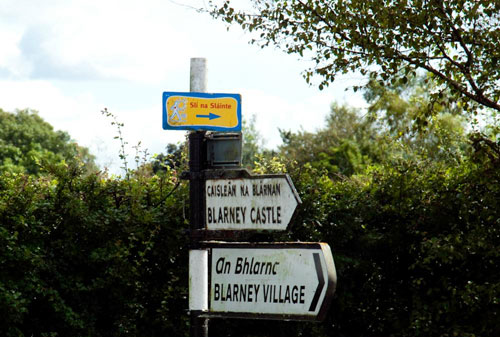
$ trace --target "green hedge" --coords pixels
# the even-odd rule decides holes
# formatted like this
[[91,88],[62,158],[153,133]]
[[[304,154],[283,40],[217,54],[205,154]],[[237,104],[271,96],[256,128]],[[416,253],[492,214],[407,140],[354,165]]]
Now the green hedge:
[[[327,319],[322,323],[303,323],[233,320],[211,320],[210,336],[470,336],[495,337],[500,335],[499,303],[500,293],[500,163],[498,144],[478,141],[471,157],[450,168],[421,159],[374,167],[362,175],[332,179],[311,167],[261,160],[255,171],[262,172],[285,170],[290,174],[304,202],[291,232],[252,238],[263,240],[323,241],[329,243],[333,252],[338,274],[338,288]],[[7,336],[186,336],[188,332],[187,299],[187,222],[183,214],[188,214],[187,183],[174,190],[178,175],[170,170],[154,177],[137,171],[127,179],[110,178],[100,174],[85,175],[79,165],[61,165],[51,167],[41,178],[11,174],[0,175],[0,325]]]
[[500,336],[500,157],[499,144],[480,144],[470,159],[453,167],[436,164],[426,160],[403,161],[374,168],[368,174],[334,182],[319,178],[315,172],[299,173],[295,178],[304,203],[296,239],[310,235],[309,239],[327,241],[332,248],[338,274],[338,287],[328,320],[318,329],[317,334],[335,336]]
[[187,252],[183,208],[187,201],[185,186],[181,186],[173,195],[167,197],[174,187],[176,177],[172,174],[150,177],[136,175],[127,180],[105,178],[98,174],[85,176],[78,166],[59,165],[51,168],[49,174],[41,178],[22,175],[2,175],[0,181],[0,325],[7,336],[159,336],[172,335],[181,336],[186,332]]

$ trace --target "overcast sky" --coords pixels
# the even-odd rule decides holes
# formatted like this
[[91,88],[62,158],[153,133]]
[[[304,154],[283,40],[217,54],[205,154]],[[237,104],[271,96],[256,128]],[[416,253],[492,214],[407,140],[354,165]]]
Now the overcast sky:
[[242,115],[246,119],[256,115],[256,127],[265,139],[267,147],[272,148],[280,144],[278,128],[295,131],[301,128],[311,131],[322,126],[332,101],[358,106],[363,106],[361,95],[343,89],[358,84],[362,79],[353,75],[341,78],[329,88],[322,91],[307,85],[300,73],[307,68],[307,61],[273,48],[262,49],[248,43],[250,36],[236,27],[226,30],[226,25],[188,7],[203,7],[204,0],[45,0],[41,2],[25,0],[1,0],[0,11],[0,108],[9,111],[27,108],[37,110],[42,117],[57,129],[66,131],[80,144],[88,147],[98,158],[98,163],[115,171],[120,165],[116,132],[100,111],[105,107],[124,123],[124,137],[131,147],[139,141],[151,153],[162,153],[167,143],[183,141],[186,132],[162,130],[161,111],[163,91],[189,91],[189,73],[190,57],[204,57],[208,61],[208,91],[214,93],[238,93],[242,95]]

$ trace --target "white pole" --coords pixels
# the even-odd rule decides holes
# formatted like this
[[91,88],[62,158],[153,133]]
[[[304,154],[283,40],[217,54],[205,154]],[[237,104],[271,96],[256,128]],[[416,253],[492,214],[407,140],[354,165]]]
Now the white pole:
[[[191,249],[189,252],[189,308],[191,312],[190,337],[208,337],[208,328],[209,318],[200,318],[200,313],[204,311],[208,311],[208,298],[209,294],[208,285],[208,249]],[[203,199],[204,179],[192,177],[190,179],[190,206],[191,210],[190,219],[190,229],[193,231],[203,229],[203,225],[202,210],[204,206]],[[190,155],[189,165],[191,174],[200,173],[203,167],[204,154],[203,147],[203,142],[205,135],[205,131],[197,131],[189,133],[189,149]],[[206,75],[207,71],[205,58],[192,58],[190,65],[190,92],[206,92],[207,80]],[[197,244],[198,240],[191,235],[191,244]]]
[[190,69],[190,92],[206,92],[207,84],[207,78],[206,73],[207,75],[206,58],[191,58]]
[[189,250],[189,310],[197,310],[204,311],[208,310],[208,251],[204,249],[199,250]]

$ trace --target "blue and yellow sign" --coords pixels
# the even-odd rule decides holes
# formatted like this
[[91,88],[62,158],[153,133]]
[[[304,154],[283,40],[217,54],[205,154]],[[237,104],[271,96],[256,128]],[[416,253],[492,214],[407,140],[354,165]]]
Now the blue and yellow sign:
[[234,131],[241,131],[242,120],[241,119],[241,96],[238,94],[215,94],[188,92],[187,93],[175,92],[163,92],[163,129],[170,130],[202,130],[223,131],[227,132]]

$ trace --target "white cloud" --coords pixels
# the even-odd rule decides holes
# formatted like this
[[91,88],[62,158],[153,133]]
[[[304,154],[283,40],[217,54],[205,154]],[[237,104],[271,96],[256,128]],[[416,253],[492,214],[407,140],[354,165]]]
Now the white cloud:
[[194,57],[206,57],[208,62],[208,88],[210,92],[226,92],[241,93],[243,98],[243,114],[246,119],[256,114],[258,131],[267,139],[267,146],[274,147],[280,143],[278,128],[295,131],[301,127],[310,131],[323,126],[331,102],[342,100],[349,104],[362,104],[361,96],[342,92],[348,80],[322,92],[306,85],[299,72],[307,66],[304,62],[297,62],[297,58],[272,49],[261,49],[247,44],[248,36],[236,27],[227,32],[224,24],[173,2],[179,2],[193,7],[203,6],[204,0],[150,0],[146,2],[137,0],[47,0],[35,6],[32,0],[1,0],[0,13],[0,108],[11,111],[28,107],[40,111],[40,115],[57,129],[68,131],[71,136],[98,156],[100,164],[111,165],[116,169],[121,165],[118,158],[119,142],[113,139],[117,132],[100,112],[103,107],[108,107],[124,125],[124,138],[129,144],[129,158],[133,159],[133,146],[140,140],[150,153],[162,152],[168,143],[184,140],[184,132],[161,130],[161,92],[166,91],[189,91],[189,58]]
[[[38,14],[24,1],[19,1],[19,6],[6,5],[6,9],[0,12],[0,18],[17,16],[19,21],[9,24],[0,24],[1,31],[7,31],[0,38],[7,51],[0,54],[0,68],[9,69],[11,76],[38,78],[71,79],[85,80],[89,78],[114,79],[118,78],[137,81],[162,80],[166,73],[196,49],[190,45],[190,37],[185,32],[188,23],[176,17],[180,9],[168,2],[151,0],[146,6],[143,1],[73,1],[69,4],[64,1],[50,1],[42,6]],[[16,62],[8,61],[17,55],[20,60]],[[186,16],[186,10],[179,12]]]

